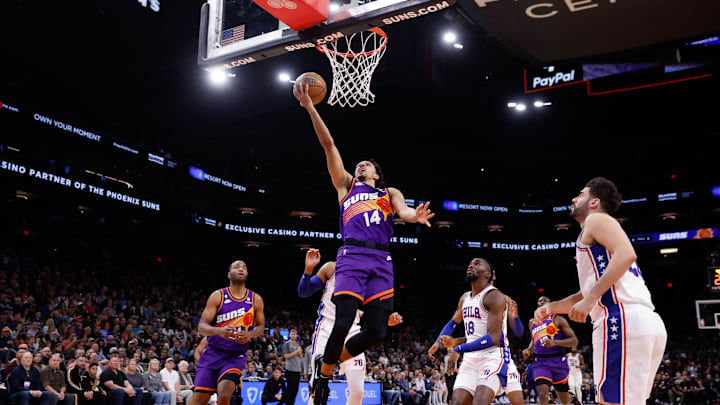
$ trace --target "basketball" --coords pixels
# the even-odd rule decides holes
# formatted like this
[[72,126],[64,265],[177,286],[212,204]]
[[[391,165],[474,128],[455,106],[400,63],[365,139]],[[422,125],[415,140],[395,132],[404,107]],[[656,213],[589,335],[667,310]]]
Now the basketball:
[[306,72],[298,76],[294,84],[297,85],[308,84],[308,94],[315,105],[321,102],[325,97],[327,88],[324,79],[319,74],[312,72]]

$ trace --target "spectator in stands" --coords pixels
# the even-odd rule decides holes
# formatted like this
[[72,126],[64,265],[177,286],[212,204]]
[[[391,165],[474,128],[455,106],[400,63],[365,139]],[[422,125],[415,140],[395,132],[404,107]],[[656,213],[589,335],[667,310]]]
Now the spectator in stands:
[[681,380],[677,378],[672,385],[670,392],[670,399],[671,403],[678,403],[682,404],[684,400],[684,396],[685,394],[681,385]]
[[3,370],[3,379],[10,375],[13,369],[21,363],[21,359],[23,354],[28,351],[26,344],[20,344],[14,358],[6,364]]
[[166,391],[163,385],[162,378],[159,372],[159,360],[154,359],[149,362],[148,369],[144,374],[144,383],[145,387],[151,394],[155,405],[170,404],[170,393]]
[[289,340],[283,344],[282,349],[283,356],[286,361],[285,376],[287,383],[286,401],[290,404],[294,404],[297,395],[302,367],[302,363],[303,349],[298,337],[297,330],[293,328],[289,332]]
[[431,403],[435,405],[445,404],[447,397],[447,389],[444,382],[442,380],[440,372],[437,370],[432,370],[432,376],[430,382],[432,386]]
[[175,364],[179,365],[180,361],[182,361],[182,359],[181,355],[179,351],[177,351],[173,353],[171,357],[173,360]]
[[124,371],[128,380],[133,388],[138,388],[144,391],[145,389],[144,379],[142,374],[138,372],[137,363],[133,358],[129,362],[127,367]]
[[189,364],[186,360],[181,360],[178,365],[178,375],[179,379],[178,386],[178,393],[182,400],[185,404],[189,404],[189,400],[193,393],[193,389],[194,385],[193,380],[188,372],[189,368]]
[[[29,337],[34,337],[40,334],[41,330],[38,322],[37,321],[33,321],[28,328],[25,334]],[[28,297],[31,298],[33,297]]]
[[253,356],[252,361],[255,365],[259,373],[262,372],[263,368],[263,365],[261,361],[260,363],[260,358],[259,351],[255,351],[255,353]]
[[178,395],[179,377],[178,372],[174,370],[174,360],[171,358],[167,358],[165,361],[165,367],[160,373],[162,380],[163,385],[166,391],[170,392],[170,404],[172,405],[183,402],[183,397]]
[[[79,404],[84,405],[88,402],[87,393],[82,388],[82,379],[87,378],[86,374],[87,358],[85,355],[79,355],[75,361],[75,364],[69,367],[66,374],[67,388],[67,392],[76,396]],[[89,391],[90,396],[92,397],[92,391]]]
[[54,345],[61,342],[60,334],[58,330],[56,329],[52,331],[51,331],[49,335],[50,336],[49,340],[49,344]]
[[38,371],[42,370],[44,366],[42,364],[42,353],[36,351],[34,355],[33,353],[33,367],[34,367],[39,370]]
[[243,379],[254,378],[258,378],[259,376],[254,363],[250,362],[249,364],[248,362],[246,369],[244,370],[242,375]]
[[283,404],[292,405],[294,404],[288,404],[285,394],[287,391],[286,381],[282,376],[282,371],[280,367],[276,367],[273,371],[272,377],[266,381],[261,398],[262,405],[266,405],[269,402],[277,402],[279,405]]
[[120,361],[118,357],[114,357],[109,360],[108,366],[103,371],[100,377],[100,381],[104,388],[107,392],[113,405],[123,405],[125,398],[131,398],[134,405],[142,405],[142,390],[133,388],[126,376],[119,368]]
[[77,359],[81,356],[85,356],[85,351],[84,347],[80,347],[80,348],[75,349],[72,359],[72,360],[67,366],[68,369],[74,366]]
[[135,351],[132,357],[132,359],[136,362],[138,370],[139,373],[144,374],[144,370],[140,363],[141,361],[141,351],[137,350],[138,351]]
[[138,348],[138,340],[134,338],[130,340],[129,340],[127,344],[127,352],[133,354],[134,356]]
[[[427,404],[430,393],[427,389],[425,379],[422,370],[415,370],[414,377],[412,381],[412,385],[417,393],[420,394],[420,399],[418,403]],[[419,359],[415,356],[416,361]]]
[[[100,366],[96,363],[89,363],[87,367],[87,372],[81,376],[85,377],[80,379],[82,383],[81,387],[85,393],[86,403],[88,405],[104,405],[106,402],[106,395],[99,381],[98,371]],[[88,392],[93,392],[89,396]]]
[[98,373],[101,373],[100,374],[104,371],[104,367],[100,364],[99,357],[98,353],[91,349],[87,351],[86,355],[88,358],[88,362],[98,364]]
[[49,364],[49,361],[52,353],[50,347],[46,346],[40,350],[40,352],[42,356],[41,360],[41,364],[44,366]]
[[264,376],[263,377],[268,379],[273,377],[273,366],[270,364],[269,363],[266,367]]
[[57,397],[51,393],[42,390],[39,371],[32,366],[33,355],[26,351],[22,353],[18,367],[13,368],[8,378],[8,383],[11,401],[18,405],[28,405],[32,402],[41,405],[54,405],[57,401]]
[[[91,344],[90,348],[93,352],[97,354],[97,359],[99,362],[106,361],[107,359],[104,354],[100,351],[100,347],[98,342],[96,342]],[[99,341],[101,340],[100,338]]]
[[0,328],[8,327],[8,333],[12,329],[10,326],[10,320],[9,318],[12,307],[6,303],[7,296],[4,292],[0,292]]
[[[398,374],[398,378],[396,382],[400,389],[401,401],[403,405],[408,405],[412,402],[414,404],[419,404],[422,397],[422,395],[416,392],[415,388],[411,384],[406,378],[406,374],[403,370]],[[411,376],[412,379],[412,373]]]
[[[11,336],[11,329],[7,326],[2,326],[2,330],[0,332],[0,363],[4,363],[6,362],[16,354],[12,349],[14,344],[14,342]],[[7,318],[7,313],[4,312],[1,314],[3,318]],[[0,325],[5,325],[5,322],[0,318]]]
[[75,396],[72,394],[67,394],[67,387],[65,381],[65,373],[60,370],[61,358],[60,354],[53,354],[49,361],[49,365],[40,370],[40,378],[43,389],[53,394],[57,397],[57,403],[67,405],[74,405],[76,400]]
[[384,371],[380,371],[380,380],[382,384],[382,391],[383,403],[386,405],[393,405],[397,404],[400,398],[400,391],[395,382],[391,373],[387,373]]
[[388,366],[389,362],[389,360],[385,352],[383,350],[378,358],[378,362],[384,367]]

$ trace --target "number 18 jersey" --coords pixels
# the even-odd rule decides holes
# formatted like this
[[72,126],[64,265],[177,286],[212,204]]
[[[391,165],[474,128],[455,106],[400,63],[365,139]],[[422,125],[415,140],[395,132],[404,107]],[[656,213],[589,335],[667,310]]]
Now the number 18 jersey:
[[388,245],[393,233],[393,212],[388,189],[377,189],[353,178],[352,185],[344,199],[340,203],[340,230],[343,240],[351,239]]
[[[465,329],[466,343],[472,342],[488,334],[487,327],[489,312],[483,305],[483,300],[487,293],[496,289],[494,286],[488,286],[473,297],[471,291],[464,296],[462,306],[463,320]],[[496,346],[492,346],[494,347],[478,351],[467,352],[463,355],[467,358],[482,357],[485,355],[485,351],[496,348]],[[507,305],[503,314],[502,325],[502,335],[501,339],[504,343],[506,332]]]

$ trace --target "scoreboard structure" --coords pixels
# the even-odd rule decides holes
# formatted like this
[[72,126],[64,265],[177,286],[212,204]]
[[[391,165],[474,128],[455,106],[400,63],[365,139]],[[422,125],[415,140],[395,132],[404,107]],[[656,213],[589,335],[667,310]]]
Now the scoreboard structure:
[[708,282],[711,293],[720,293],[720,266],[709,266],[708,269]]

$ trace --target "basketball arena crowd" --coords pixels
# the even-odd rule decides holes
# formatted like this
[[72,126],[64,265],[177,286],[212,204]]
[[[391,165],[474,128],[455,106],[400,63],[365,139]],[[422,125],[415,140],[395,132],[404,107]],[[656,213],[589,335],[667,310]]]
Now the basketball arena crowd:
[[[110,378],[104,370],[117,368],[126,374],[132,386],[158,392],[148,403],[165,404],[186,403],[191,395],[195,351],[202,338],[196,329],[209,291],[199,291],[175,272],[167,271],[160,277],[148,277],[148,268],[125,267],[108,259],[108,254],[89,240],[64,240],[81,251],[65,256],[48,254],[48,241],[10,228],[0,233],[0,366],[2,373],[0,403],[22,405],[29,403],[8,394],[12,372],[22,368],[21,360],[25,352],[32,353],[32,367],[36,368],[43,384],[36,388],[49,398],[43,405],[53,405],[69,397],[46,391],[46,385],[65,386],[68,393],[72,391],[70,384],[80,375],[94,393],[94,398],[81,397],[79,403],[110,404],[113,397],[103,382]],[[450,364],[446,352],[431,361],[427,354],[440,329],[441,319],[432,328],[417,319],[406,319],[401,326],[393,328],[382,345],[367,353],[367,381],[381,381],[385,405],[436,405],[449,403],[457,366]],[[686,335],[670,339],[663,363],[656,376],[656,384],[649,404],[720,404],[720,360],[718,335],[688,331]],[[309,367],[309,352],[315,320],[313,312],[300,313],[293,304],[294,292],[288,291],[286,303],[266,302],[266,333],[251,342],[243,380],[263,381],[270,378],[276,366],[285,369],[283,345],[288,344],[279,331],[296,329],[304,351],[301,375],[306,381]],[[528,341],[526,329],[524,339],[512,339],[512,353],[521,374],[527,402],[537,403],[536,393],[528,383],[527,360],[520,354]],[[582,403],[594,403],[593,381],[590,346],[577,348],[585,359]],[[507,402],[501,396],[496,402]]]

